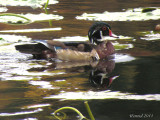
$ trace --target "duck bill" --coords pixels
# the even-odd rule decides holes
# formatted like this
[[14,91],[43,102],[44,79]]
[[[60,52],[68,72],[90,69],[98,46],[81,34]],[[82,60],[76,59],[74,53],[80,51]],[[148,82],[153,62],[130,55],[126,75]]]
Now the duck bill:
[[113,34],[111,30],[109,30],[109,36],[115,38],[120,38],[114,34]]

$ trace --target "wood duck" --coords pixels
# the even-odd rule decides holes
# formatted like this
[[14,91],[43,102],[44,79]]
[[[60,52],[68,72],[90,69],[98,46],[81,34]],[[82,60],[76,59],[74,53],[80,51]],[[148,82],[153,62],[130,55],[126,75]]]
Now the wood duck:
[[34,44],[30,44],[16,45],[16,50],[17,50],[23,53],[33,54],[34,58],[39,59],[43,58],[44,59],[59,59],[63,61],[90,61],[104,59],[113,54],[114,54],[115,50],[114,47],[110,41],[107,41],[105,37],[117,37],[112,34],[111,28],[107,23],[101,22],[95,22],[90,28],[88,32],[88,36],[90,43],[86,42],[63,42],[52,40],[34,40],[35,43]]

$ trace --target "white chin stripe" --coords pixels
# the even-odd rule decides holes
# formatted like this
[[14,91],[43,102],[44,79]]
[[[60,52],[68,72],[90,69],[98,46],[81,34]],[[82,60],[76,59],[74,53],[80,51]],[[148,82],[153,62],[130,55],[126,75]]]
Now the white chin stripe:
[[98,61],[100,58],[97,52],[96,51],[95,57]]

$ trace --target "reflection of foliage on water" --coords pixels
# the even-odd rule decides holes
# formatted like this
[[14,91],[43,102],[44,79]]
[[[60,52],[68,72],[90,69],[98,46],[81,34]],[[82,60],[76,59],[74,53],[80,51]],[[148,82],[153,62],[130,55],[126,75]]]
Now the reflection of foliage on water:
[[44,96],[48,96],[49,95],[49,91],[51,90],[43,89],[37,89],[37,86],[29,86],[27,89],[29,90],[25,92],[25,96],[23,97],[30,98],[31,98],[35,101],[42,101]]

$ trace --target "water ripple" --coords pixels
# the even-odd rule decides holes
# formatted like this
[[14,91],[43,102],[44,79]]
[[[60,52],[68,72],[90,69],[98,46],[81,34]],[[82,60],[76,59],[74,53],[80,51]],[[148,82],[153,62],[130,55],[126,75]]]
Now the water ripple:
[[40,108],[37,109],[32,111],[24,111],[12,113],[0,113],[0,116],[11,116],[24,115],[36,113],[38,113],[44,110]]
[[52,95],[48,97],[43,97],[46,99],[56,99],[71,100],[85,100],[100,99],[116,99],[131,100],[143,100],[152,101],[150,100],[160,101],[160,94],[152,94],[140,95],[129,93],[123,93],[118,91],[114,91],[106,90],[108,91],[93,92],[95,91],[81,92],[67,92],[61,93],[57,95]]

